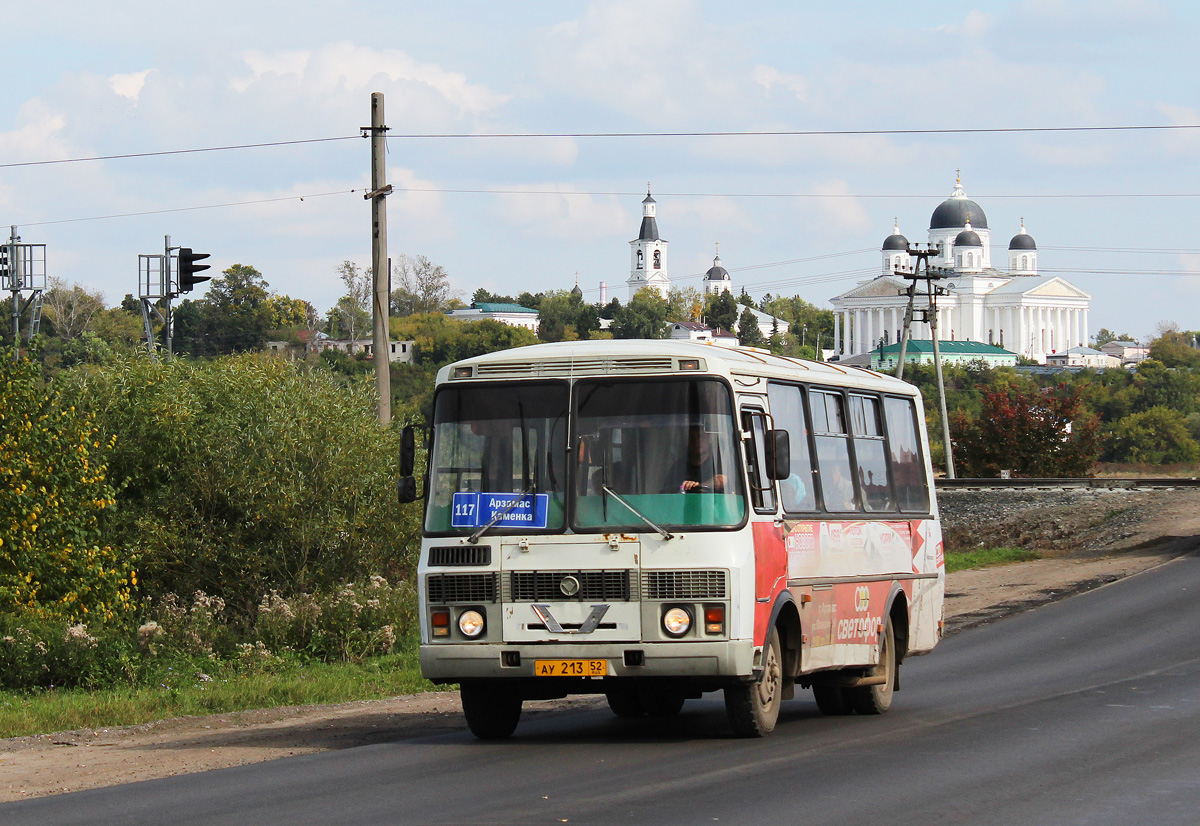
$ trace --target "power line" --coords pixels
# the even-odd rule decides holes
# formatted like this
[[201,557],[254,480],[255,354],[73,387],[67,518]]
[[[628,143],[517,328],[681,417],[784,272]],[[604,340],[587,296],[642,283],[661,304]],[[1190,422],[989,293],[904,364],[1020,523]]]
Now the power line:
[[300,195],[296,195],[236,202],[136,212],[37,222],[30,222],[20,223],[21,227],[28,227],[81,222],[184,212],[269,203],[294,200],[303,201],[307,198],[314,198],[350,194],[359,190],[351,190]]
[[366,136],[355,135],[312,139],[307,139],[199,148],[110,155],[37,161],[17,162],[0,164],[0,169],[22,167],[121,159],[141,158],[245,149],[295,145],[359,139]]
[[[388,134],[388,139],[535,139],[558,138],[645,138],[696,137],[790,137],[914,135],[1000,134],[1148,131],[1200,129],[1200,124],[1143,124],[1137,125],[1050,127],[1008,127],[984,128],[845,130],[763,130],[668,132],[581,132],[559,133],[426,133]],[[0,164],[0,169],[109,160],[153,157],[363,139],[369,136],[365,130],[362,134],[331,137],[146,152],[7,163]]]
[[1106,126],[966,128],[928,129],[834,130],[797,130],[658,132],[585,132],[563,133],[428,133],[388,134],[388,139],[488,139],[507,138],[511,139],[580,138],[710,137],[788,137],[910,135],[970,134],[1050,133],[1137,131],[1188,129],[1200,129],[1200,124],[1163,124],[1159,125],[1130,125]]
[[[936,198],[945,198],[944,194],[813,193],[657,192],[658,197],[688,197],[824,199],[905,200],[930,200]],[[642,191],[614,191],[478,189],[406,187],[395,186],[393,191],[436,194],[532,195],[606,197],[642,197]],[[1036,199],[1097,199],[1120,198],[1200,198],[1200,192],[1192,193],[1065,193],[1031,194],[976,194],[971,197],[982,200],[1005,199],[1031,200]]]

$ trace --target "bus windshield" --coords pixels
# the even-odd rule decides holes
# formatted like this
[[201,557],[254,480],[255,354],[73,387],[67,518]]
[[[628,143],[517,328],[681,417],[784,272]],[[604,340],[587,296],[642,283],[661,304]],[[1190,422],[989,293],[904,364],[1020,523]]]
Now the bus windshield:
[[488,533],[562,532],[564,522],[566,475],[568,386],[565,382],[445,387],[436,396],[433,427],[433,450],[430,460],[430,491],[425,526],[429,533],[475,533],[484,527]]
[[746,513],[730,392],[725,384],[711,379],[647,380],[600,380],[580,380],[575,387],[574,505],[571,526],[577,530],[613,530],[646,531],[646,519],[661,527],[733,527],[741,524]]

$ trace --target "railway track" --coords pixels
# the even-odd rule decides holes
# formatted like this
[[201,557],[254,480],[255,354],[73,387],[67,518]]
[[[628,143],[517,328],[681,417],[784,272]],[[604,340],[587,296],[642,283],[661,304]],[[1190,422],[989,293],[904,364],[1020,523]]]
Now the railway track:
[[1127,478],[981,478],[935,479],[936,490],[979,490],[996,489],[1065,490],[1089,488],[1094,489],[1148,490],[1175,489],[1200,487],[1200,477],[1174,478],[1167,477],[1155,478]]

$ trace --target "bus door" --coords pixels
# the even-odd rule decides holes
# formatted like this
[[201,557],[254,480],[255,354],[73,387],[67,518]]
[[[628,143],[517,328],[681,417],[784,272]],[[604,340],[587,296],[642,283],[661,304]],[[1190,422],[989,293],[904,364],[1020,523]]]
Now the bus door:
[[787,587],[787,559],[784,529],[782,519],[778,518],[778,502],[776,486],[769,460],[772,451],[768,450],[768,441],[772,432],[771,419],[759,402],[741,406],[741,414],[748,485],[752,512],[751,527],[753,534],[755,574],[755,598],[754,641],[756,646],[764,645],[776,596]]

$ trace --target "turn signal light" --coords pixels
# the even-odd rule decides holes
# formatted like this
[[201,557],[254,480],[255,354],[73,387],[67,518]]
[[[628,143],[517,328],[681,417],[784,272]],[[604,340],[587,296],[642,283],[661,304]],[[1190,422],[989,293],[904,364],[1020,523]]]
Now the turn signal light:
[[718,605],[714,606],[706,606],[704,610],[705,622],[705,630],[707,634],[714,635],[720,635],[724,633],[725,619],[725,610],[723,605]]
[[450,626],[451,616],[449,610],[443,609],[432,611],[431,616],[432,637],[448,637],[450,634]]

